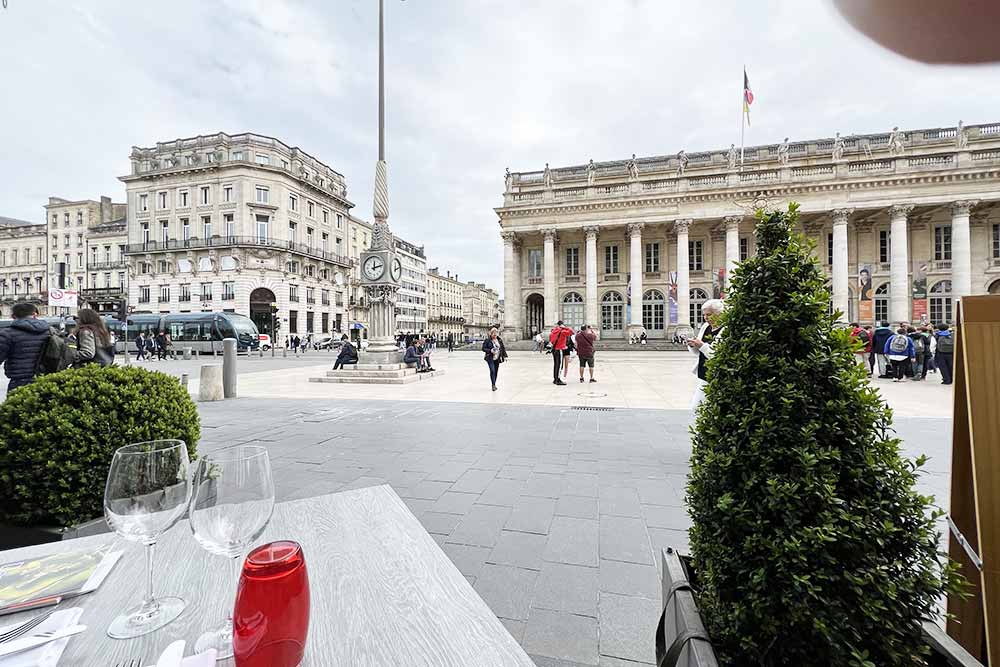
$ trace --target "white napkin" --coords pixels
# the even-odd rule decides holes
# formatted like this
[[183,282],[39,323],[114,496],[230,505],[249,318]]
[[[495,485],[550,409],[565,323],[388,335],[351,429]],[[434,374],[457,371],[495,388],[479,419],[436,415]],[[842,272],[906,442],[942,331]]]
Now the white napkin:
[[[75,635],[52,641],[28,651],[0,658],[0,667],[55,667],[68,643],[78,637]],[[51,616],[30,632],[28,636],[46,632],[57,631],[76,624],[83,612],[83,608],[75,607],[56,611]],[[26,618],[20,622],[1,628],[0,633],[5,632],[17,626]]]
[[[181,667],[215,667],[217,651],[213,648],[207,650],[200,654],[187,656],[181,661]],[[8,667],[4,664],[0,664],[0,667]],[[154,667],[155,664],[148,667]]]

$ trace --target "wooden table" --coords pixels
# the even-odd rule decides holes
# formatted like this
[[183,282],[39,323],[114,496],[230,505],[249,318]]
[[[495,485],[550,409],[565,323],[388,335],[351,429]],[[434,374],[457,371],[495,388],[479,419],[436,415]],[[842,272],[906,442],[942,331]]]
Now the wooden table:
[[[534,666],[531,660],[390,487],[378,486],[277,504],[271,522],[258,543],[290,538],[301,543],[307,560],[311,594],[310,629],[303,667],[427,665],[442,666]],[[186,639],[189,653],[199,635],[222,618],[226,607],[234,604],[228,565],[222,557],[210,555],[195,542],[186,519],[162,536],[155,549],[154,592],[158,595],[178,595],[188,602],[180,618],[158,631],[130,640],[112,640],[105,631],[118,611],[142,599],[144,562],[141,545],[125,542],[110,534],[0,552],[0,562],[60,551],[70,551],[118,540],[127,550],[113,572],[97,591],[71,602],[84,609],[80,622],[90,627],[70,641],[58,665],[63,666],[112,667],[119,661],[140,657],[144,666],[152,663],[172,640]],[[2,618],[4,624],[25,620],[37,611]],[[216,664],[225,667],[234,664],[231,658]]]

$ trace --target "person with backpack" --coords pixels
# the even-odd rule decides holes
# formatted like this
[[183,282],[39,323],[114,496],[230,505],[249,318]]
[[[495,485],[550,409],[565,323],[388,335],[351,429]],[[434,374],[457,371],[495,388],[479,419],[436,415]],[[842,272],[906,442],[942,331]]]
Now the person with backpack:
[[886,344],[893,334],[887,321],[882,321],[872,334],[872,342],[879,373],[878,378],[886,378],[890,377],[890,372],[884,351]]
[[97,312],[91,309],[83,309],[78,312],[77,321],[78,325],[77,334],[77,348],[74,354],[73,367],[81,367],[94,362],[102,366],[114,365],[114,349],[110,334],[104,322]]
[[859,323],[856,322],[851,324],[852,329],[851,334],[852,339],[859,341],[862,347],[856,351],[856,359],[859,365],[864,367],[870,377],[871,371],[868,361],[871,352],[872,344],[870,333],[865,329],[861,327]]
[[892,362],[892,368],[894,376],[893,382],[902,382],[907,370],[910,366],[915,354],[913,341],[909,338],[906,328],[900,327],[895,334],[890,337],[886,342],[883,352],[886,357]]
[[923,334],[914,327],[911,326],[907,328],[908,336],[911,340],[913,344],[915,353],[912,371],[912,379],[915,381],[921,381],[926,371],[924,370],[926,354],[926,348]]
[[941,375],[942,380],[942,384],[948,385],[952,384],[953,376],[952,372],[953,368],[954,338],[950,332],[947,324],[941,323],[937,325],[936,342],[935,363]]
[[34,304],[21,302],[14,305],[12,309],[14,321],[10,326],[0,330],[0,363],[4,364],[5,375],[9,378],[8,392],[32,382],[39,373],[38,364],[50,338],[54,336],[60,340],[65,349],[65,341],[52,331],[46,322],[37,318],[37,309]]
[[553,369],[553,384],[558,385],[563,385],[567,384],[560,378],[560,371],[563,365],[562,361],[564,353],[567,349],[567,340],[573,333],[572,329],[565,327],[563,321],[559,320],[556,325],[551,331],[549,337],[549,341],[552,345]]

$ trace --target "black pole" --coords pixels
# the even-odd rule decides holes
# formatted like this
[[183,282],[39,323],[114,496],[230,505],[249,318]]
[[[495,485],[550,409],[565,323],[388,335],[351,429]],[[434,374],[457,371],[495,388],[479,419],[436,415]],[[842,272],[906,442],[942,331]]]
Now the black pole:
[[379,161],[385,161],[384,138],[384,73],[383,18],[383,0],[379,0],[379,138]]

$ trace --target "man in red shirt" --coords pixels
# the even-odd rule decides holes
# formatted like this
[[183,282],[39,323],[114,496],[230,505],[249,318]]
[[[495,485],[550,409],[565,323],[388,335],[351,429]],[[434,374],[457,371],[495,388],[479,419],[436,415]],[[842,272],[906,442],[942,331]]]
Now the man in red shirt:
[[567,384],[561,380],[559,376],[562,366],[562,359],[567,347],[566,341],[573,333],[572,329],[565,327],[563,321],[559,320],[554,328],[551,330],[549,339],[552,345],[553,369],[554,384],[559,385]]
[[589,365],[590,379],[591,384],[597,381],[594,378],[594,343],[598,337],[596,332],[594,332],[590,326],[585,324],[576,335],[576,341],[577,353],[579,360],[580,378],[580,382],[584,383],[584,368]]

